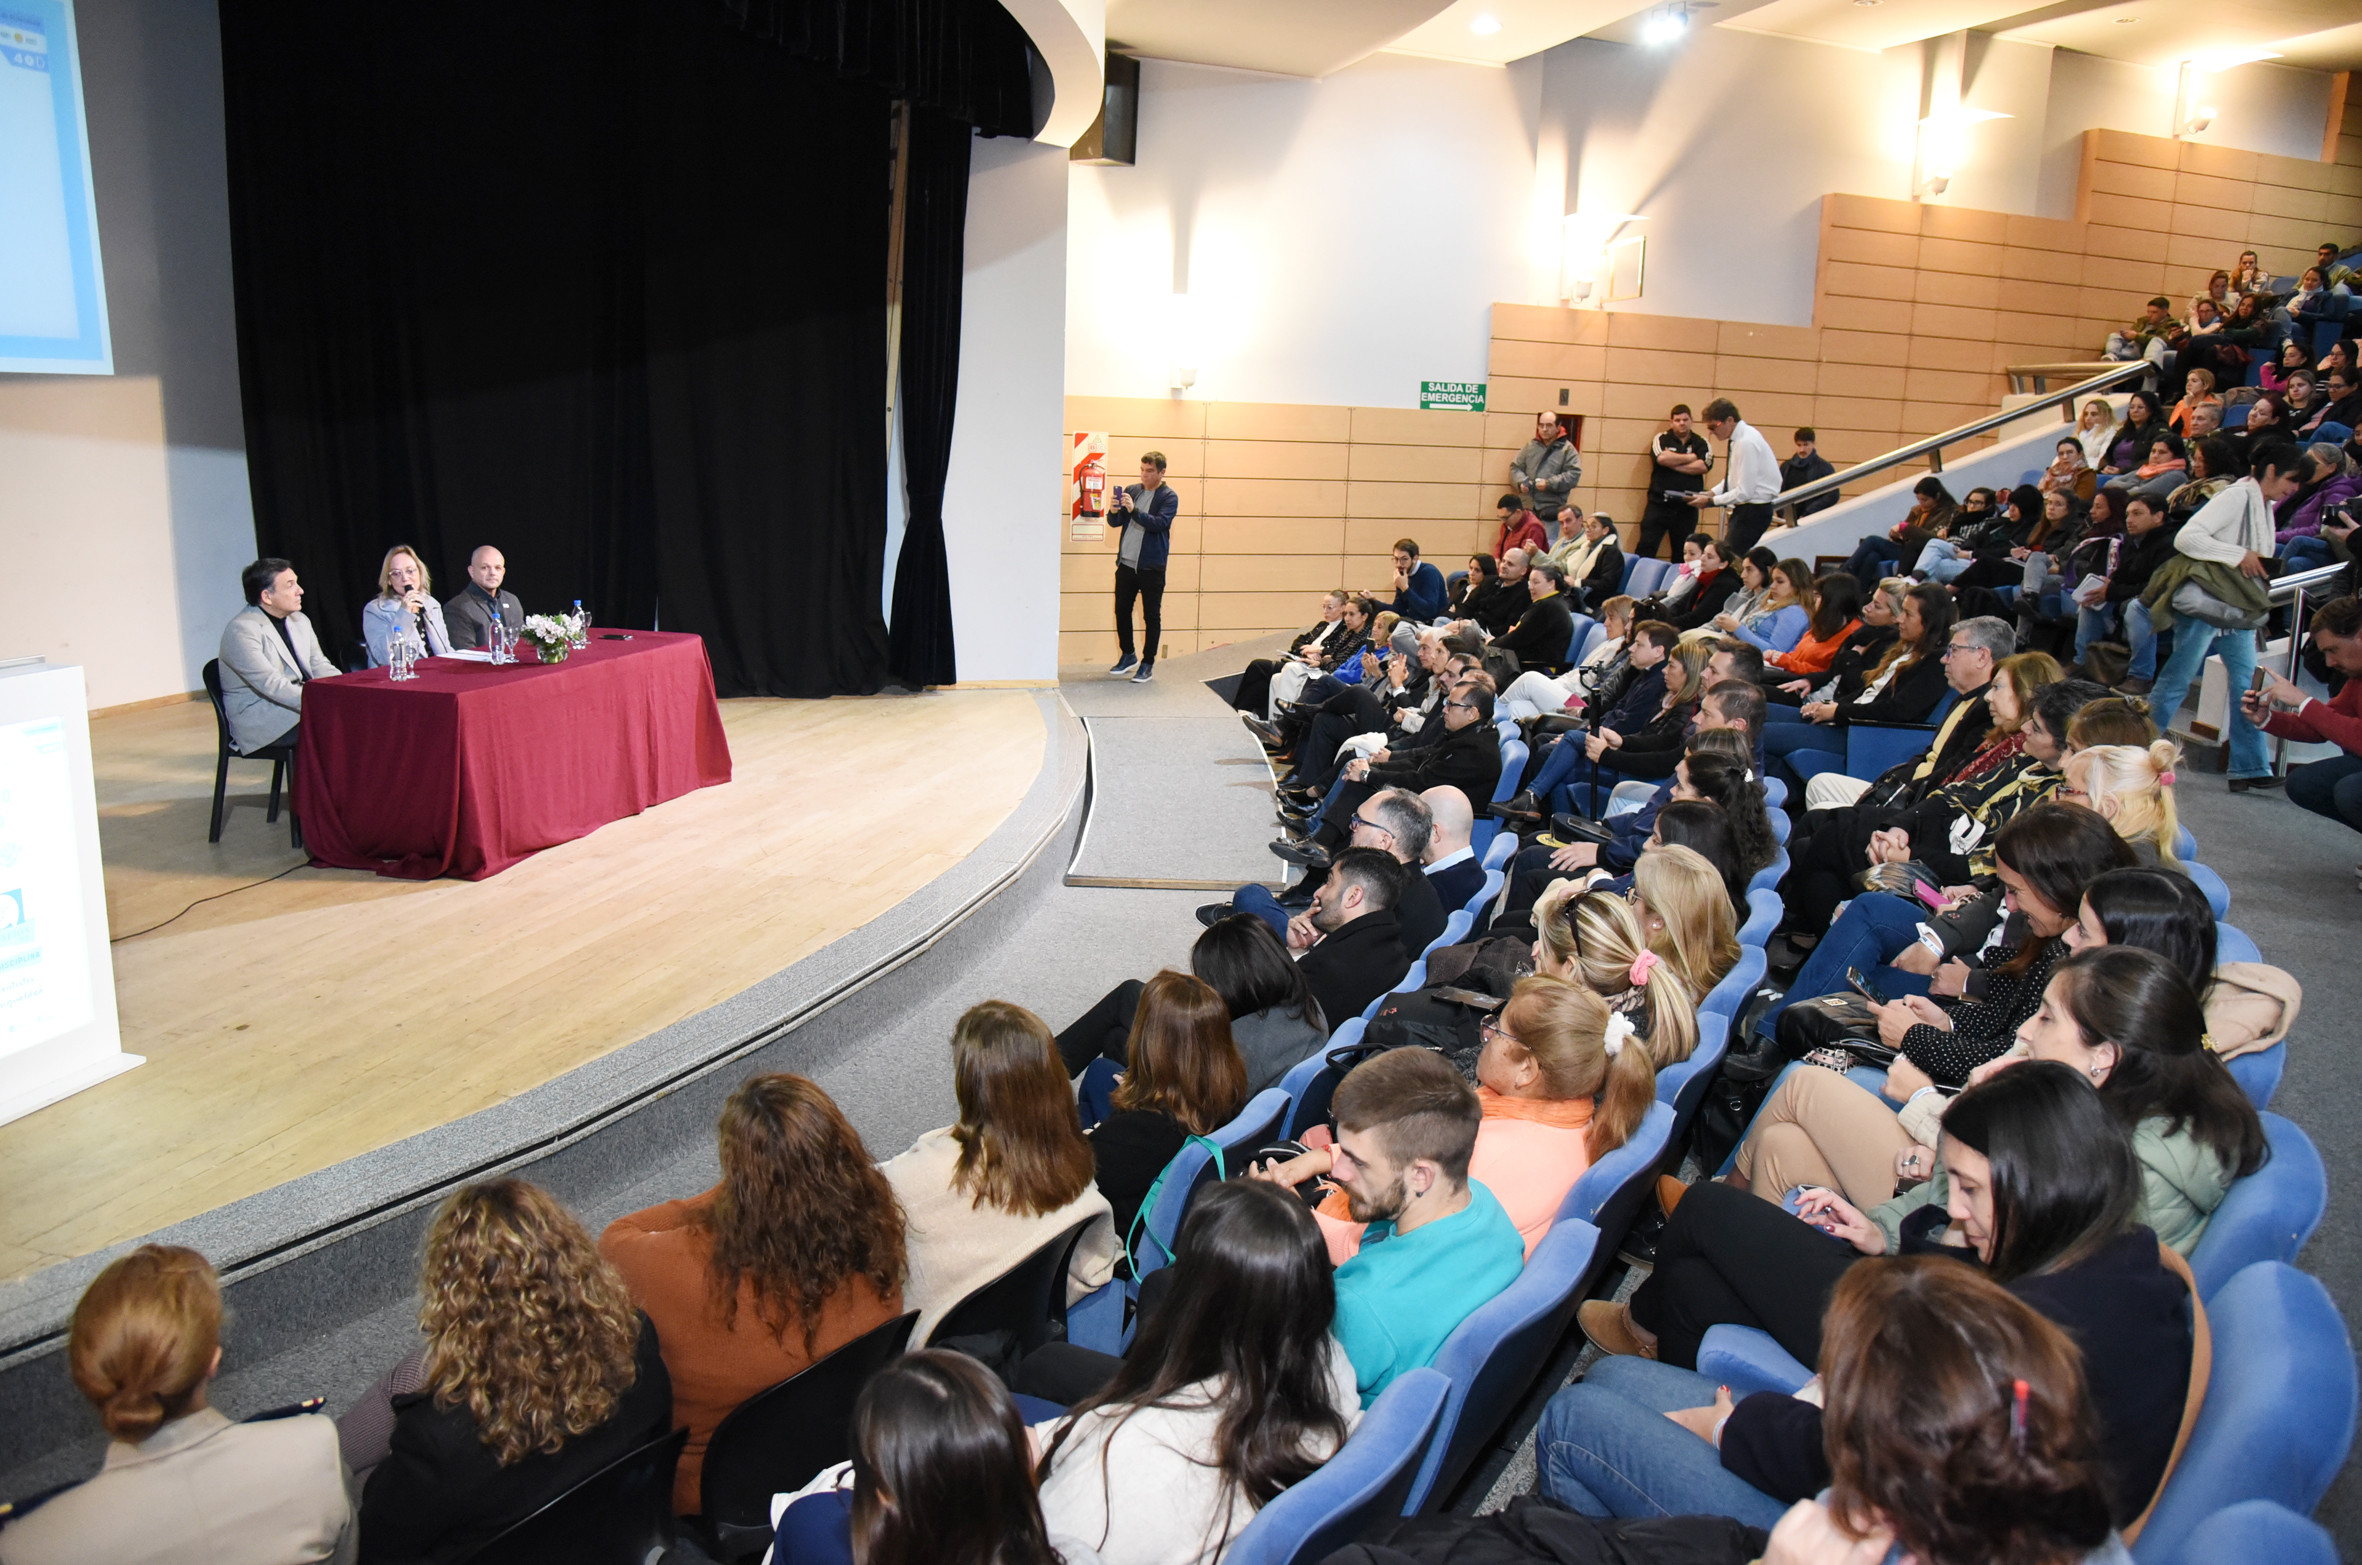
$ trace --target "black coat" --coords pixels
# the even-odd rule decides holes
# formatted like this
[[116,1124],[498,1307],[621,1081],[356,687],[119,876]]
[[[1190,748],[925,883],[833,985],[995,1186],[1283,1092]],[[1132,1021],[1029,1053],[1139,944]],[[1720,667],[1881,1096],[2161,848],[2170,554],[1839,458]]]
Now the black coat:
[[1924,723],[1949,689],[1941,657],[1928,656],[1896,671],[1876,699],[1863,706],[1851,700],[1840,702],[1832,726],[1843,727],[1854,720],[1896,723]]
[[1642,1565],[1718,1565],[1761,1558],[1769,1535],[1731,1518],[1699,1515],[1601,1519],[1582,1515],[1542,1495],[1519,1495],[1503,1511],[1482,1516],[1438,1515],[1384,1520],[1362,1541],[1329,1556],[1326,1565]]
[[1414,955],[1422,951],[1443,933],[1450,909],[1446,907],[1431,880],[1415,866],[1404,866],[1401,885],[1395,910],[1405,950]]
[[[1421,746],[1403,758],[1372,766],[1367,779],[1375,787],[1397,787],[1416,793],[1446,785],[1458,788],[1479,811],[1491,802],[1500,777],[1501,765],[1499,737],[1490,723],[1473,722],[1458,730],[1444,729],[1432,743]],[[1428,719],[1428,725],[1443,728],[1444,718],[1440,710]]]
[[1514,624],[1531,602],[1530,594],[1523,581],[1508,583],[1497,577],[1488,578],[1483,587],[1471,590],[1462,603],[1461,616],[1473,621],[1489,636],[1498,636]]
[[1430,882],[1447,916],[1453,911],[1462,909],[1482,889],[1485,873],[1482,863],[1472,856],[1447,868],[1423,876]]
[[1321,940],[1297,964],[1326,1017],[1333,1018],[1332,1028],[1362,1014],[1376,997],[1391,990],[1407,974],[1412,961],[1397,914],[1391,909],[1363,914]]
[[1617,542],[1612,538],[1605,541],[1582,580],[1569,584],[1578,588],[1588,611],[1596,615],[1607,600],[1621,592],[1625,569],[1624,557]]
[[447,1561],[527,1516],[595,1472],[672,1428],[672,1391],[653,1324],[641,1314],[635,1354],[636,1377],[603,1425],[567,1440],[555,1453],[533,1452],[509,1467],[499,1465],[464,1405],[439,1408],[430,1392],[397,1396],[390,1455],[370,1473],[360,1507],[359,1562]]
[[1678,629],[1685,631],[1702,628],[1723,611],[1740,586],[1740,574],[1736,566],[1726,566],[1696,588],[1682,608],[1670,616],[1670,622]]
[[1558,592],[1532,602],[1510,630],[1494,638],[1492,648],[1517,654],[1522,668],[1554,673],[1567,667],[1573,632],[1573,610],[1564,592]]

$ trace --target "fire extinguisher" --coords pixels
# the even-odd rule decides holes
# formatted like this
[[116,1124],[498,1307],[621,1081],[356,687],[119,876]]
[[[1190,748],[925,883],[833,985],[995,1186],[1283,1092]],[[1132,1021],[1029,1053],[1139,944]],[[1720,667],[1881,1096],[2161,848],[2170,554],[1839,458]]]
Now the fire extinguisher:
[[1094,517],[1103,516],[1106,485],[1106,471],[1103,462],[1096,456],[1086,458],[1079,471],[1080,515]]

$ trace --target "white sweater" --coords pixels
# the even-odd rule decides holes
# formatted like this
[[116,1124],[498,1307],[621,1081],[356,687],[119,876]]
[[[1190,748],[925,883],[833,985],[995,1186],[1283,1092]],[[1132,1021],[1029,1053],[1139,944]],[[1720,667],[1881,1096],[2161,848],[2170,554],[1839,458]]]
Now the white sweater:
[[908,1276],[903,1289],[904,1307],[921,1311],[910,1342],[922,1347],[937,1324],[951,1308],[1075,1222],[1096,1214],[1099,1220],[1087,1229],[1070,1262],[1067,1303],[1075,1302],[1111,1279],[1117,1247],[1110,1205],[1093,1182],[1068,1206],[1039,1217],[976,1204],[972,1193],[951,1188],[960,1149],[950,1126],[923,1134],[907,1151],[880,1165],[907,1213]]
[[2195,560],[2216,562],[2236,567],[2248,551],[2268,558],[2274,554],[2274,527],[2271,509],[2254,477],[2243,477],[2208,500],[2187,522],[2175,539],[2175,550]]
[[[1220,1415],[1207,1382],[1177,1391],[1172,1403],[1130,1411],[1103,1409],[1088,1413],[1067,1441],[1039,1492],[1045,1520],[1051,1533],[1076,1538],[1095,1547],[1105,1565],[1211,1565],[1254,1517],[1254,1507],[1235,1493],[1228,1508],[1221,1507],[1222,1482],[1211,1452]],[[1332,1401],[1350,1430],[1361,1412],[1351,1360],[1332,1336],[1328,1364]],[[1062,1420],[1035,1426],[1036,1445],[1045,1450]]]

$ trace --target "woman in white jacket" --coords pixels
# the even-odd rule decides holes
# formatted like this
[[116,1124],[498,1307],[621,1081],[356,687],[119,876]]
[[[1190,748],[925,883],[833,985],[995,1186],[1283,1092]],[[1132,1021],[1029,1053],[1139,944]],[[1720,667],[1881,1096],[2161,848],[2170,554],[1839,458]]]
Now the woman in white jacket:
[[[2308,469],[2302,449],[2291,442],[2261,444],[2252,454],[2250,473],[2214,496],[2189,519],[2175,539],[2175,551],[2191,559],[2225,564],[2257,580],[2269,579],[2265,561],[2275,553],[2273,507],[2295,489]],[[2230,699],[2229,787],[2234,793],[2275,784],[2263,733],[2247,720],[2236,698],[2250,684],[2257,659],[2257,633],[2252,629],[2223,629],[2186,614],[2174,615],[2174,647],[2148,699],[2162,726],[2170,723],[2201,674],[2209,654],[2222,656]],[[2135,602],[2127,609],[2147,613]]]

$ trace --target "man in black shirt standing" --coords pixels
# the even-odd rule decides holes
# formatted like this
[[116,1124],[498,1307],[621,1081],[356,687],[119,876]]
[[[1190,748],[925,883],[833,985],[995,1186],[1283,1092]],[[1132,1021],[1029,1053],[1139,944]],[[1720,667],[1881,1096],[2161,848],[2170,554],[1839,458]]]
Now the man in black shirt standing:
[[1692,412],[1687,404],[1676,404],[1671,410],[1668,428],[1652,440],[1650,488],[1636,547],[1638,558],[1654,558],[1660,539],[1670,539],[1666,558],[1679,561],[1684,543],[1696,525],[1697,512],[1685,497],[1700,490],[1713,461],[1706,439],[1692,431]]

